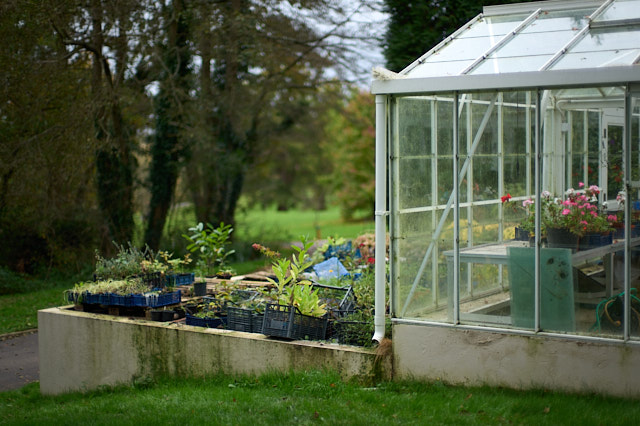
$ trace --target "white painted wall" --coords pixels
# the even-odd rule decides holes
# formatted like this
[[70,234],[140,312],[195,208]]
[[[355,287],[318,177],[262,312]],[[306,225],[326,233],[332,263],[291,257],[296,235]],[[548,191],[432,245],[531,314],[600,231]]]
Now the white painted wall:
[[551,338],[547,336],[529,336],[447,327],[395,323],[393,327],[393,343],[394,377],[428,380],[442,380],[452,384],[501,386],[519,389],[549,389],[583,393],[592,392],[617,396],[640,398],[640,344],[608,343]]
[[62,308],[50,308],[38,312],[39,329],[40,389],[42,394],[54,394],[95,389],[105,385],[129,384],[138,378],[169,376],[201,376],[215,374],[219,372],[233,374],[238,373],[257,374],[274,370],[281,371],[330,368],[341,372],[344,378],[355,376],[371,376],[377,373],[389,376],[391,368],[389,356],[377,367],[375,350],[341,345],[307,341],[285,341],[268,338],[264,335],[156,322],[80,312]]

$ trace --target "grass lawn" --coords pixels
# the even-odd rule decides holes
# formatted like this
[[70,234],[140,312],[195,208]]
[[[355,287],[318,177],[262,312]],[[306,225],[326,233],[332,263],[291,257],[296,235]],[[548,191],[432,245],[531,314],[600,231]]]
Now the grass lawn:
[[374,232],[374,219],[349,222],[342,221],[338,207],[333,207],[324,211],[294,210],[280,212],[273,208],[262,210],[250,210],[238,216],[237,232],[240,239],[254,238],[261,233],[269,239],[277,241],[297,241],[302,234],[312,239],[323,239],[329,237],[343,237],[352,239],[362,234]]
[[640,405],[635,401],[587,395],[569,395],[543,391],[518,391],[485,387],[471,388],[447,386],[441,383],[391,382],[368,384],[341,381],[338,373],[313,371],[305,373],[271,374],[258,377],[234,377],[222,375],[207,378],[162,380],[156,383],[142,383],[130,388],[126,387],[52,397],[40,396],[37,382],[20,390],[0,393],[0,424],[61,424],[128,425],[155,424],[174,425],[217,424],[250,425],[299,424],[399,425],[446,424],[465,425],[490,424],[557,425],[637,425],[640,421]]

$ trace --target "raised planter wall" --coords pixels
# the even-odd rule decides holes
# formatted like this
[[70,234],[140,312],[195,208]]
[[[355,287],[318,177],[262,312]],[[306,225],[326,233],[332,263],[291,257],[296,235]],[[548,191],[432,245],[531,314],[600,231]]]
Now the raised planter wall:
[[593,393],[635,398],[640,398],[640,346],[637,342],[631,344],[562,339],[539,335],[531,336],[467,329],[460,327],[446,327],[396,322],[393,327],[393,359],[394,377],[428,380],[441,380],[452,384],[500,386],[519,389],[547,389],[581,393]]
[[329,368],[339,371],[346,378],[357,376],[367,377],[376,375],[390,378],[391,364],[389,356],[377,362],[374,350],[317,342],[276,340],[257,334],[162,323],[74,311],[66,308],[50,308],[38,312],[39,331],[40,389],[42,394],[54,394],[95,389],[106,385],[129,384],[138,379],[166,376],[201,376],[219,373],[243,373],[258,374],[274,370],[281,371]]

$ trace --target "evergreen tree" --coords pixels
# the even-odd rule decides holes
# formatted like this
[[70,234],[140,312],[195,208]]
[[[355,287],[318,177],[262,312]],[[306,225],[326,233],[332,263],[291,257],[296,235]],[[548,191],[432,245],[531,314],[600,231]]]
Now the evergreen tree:
[[450,0],[446,1],[432,0],[407,1],[403,0],[385,0],[386,10],[390,17],[384,44],[384,52],[387,68],[395,72],[401,71],[449,35],[473,18],[482,12],[483,6],[487,5],[504,4],[522,2],[526,0]]

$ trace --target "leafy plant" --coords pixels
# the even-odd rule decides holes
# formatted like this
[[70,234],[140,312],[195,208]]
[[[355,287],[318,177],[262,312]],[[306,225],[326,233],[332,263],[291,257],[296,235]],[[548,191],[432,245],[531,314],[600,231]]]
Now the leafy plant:
[[[314,316],[321,316],[326,313],[325,305],[321,303],[316,290],[311,289],[310,280],[300,280],[302,273],[313,264],[308,254],[309,250],[314,243],[303,236],[301,239],[301,247],[293,244],[292,249],[296,252],[291,256],[291,260],[284,258],[277,258],[274,253],[272,256],[272,272],[276,276],[276,280],[268,277],[267,279],[275,288],[276,293],[275,297],[280,305],[291,305],[297,307],[303,314]],[[255,243],[253,247],[264,253],[270,252],[267,249]]]
[[230,244],[230,236],[233,231],[232,225],[226,225],[222,222],[216,229],[210,224],[204,225],[201,221],[197,226],[189,228],[191,235],[182,234],[190,243],[186,248],[192,253],[197,252],[199,256],[198,263],[198,268],[207,275],[213,275],[222,270],[227,270],[227,258],[236,251],[226,249]]
[[326,304],[322,303],[318,295],[318,290],[313,290],[310,284],[300,284],[293,285],[286,287],[279,300],[280,305],[290,305],[295,306],[299,310],[301,314],[316,317],[320,317],[326,314]]
[[182,258],[177,258],[173,259],[172,254],[162,250],[159,254],[168,266],[169,271],[176,273],[183,273],[186,265],[190,264],[192,260],[190,257],[190,253],[188,253]]
[[109,279],[120,279],[141,274],[143,271],[142,262],[147,258],[147,254],[134,247],[130,243],[126,249],[124,245],[119,245],[114,242],[115,245],[119,250],[114,258],[107,259],[102,257],[96,249],[95,255],[96,259],[95,274],[98,279],[106,280]]

